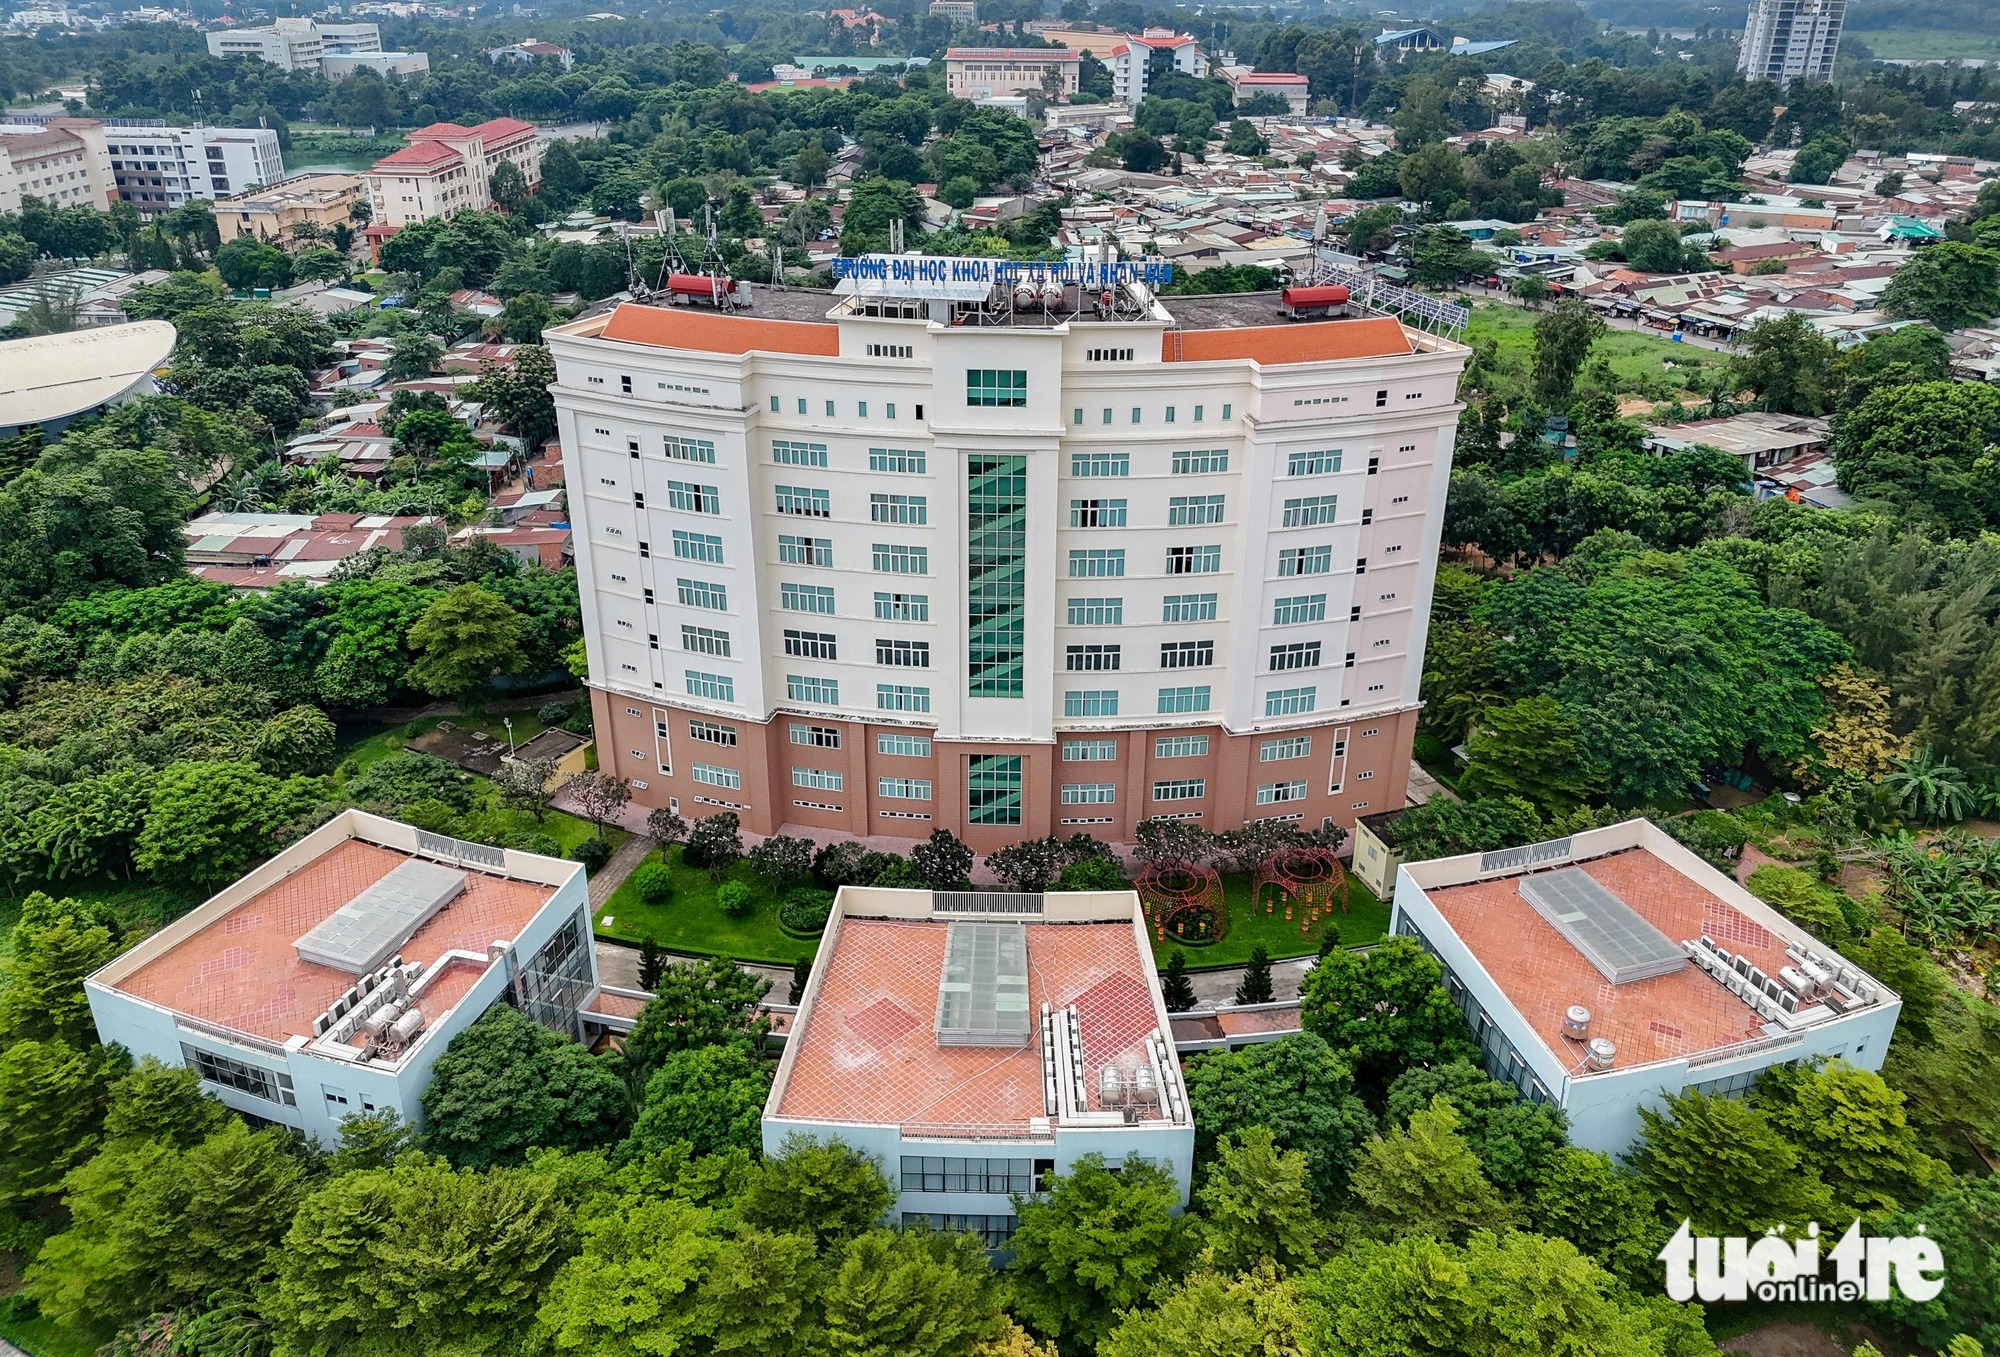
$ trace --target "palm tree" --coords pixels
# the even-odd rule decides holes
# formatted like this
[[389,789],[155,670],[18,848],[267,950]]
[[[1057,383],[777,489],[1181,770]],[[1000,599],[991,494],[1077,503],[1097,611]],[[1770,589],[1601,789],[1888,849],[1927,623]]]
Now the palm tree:
[[1906,812],[1927,823],[1937,824],[1965,819],[1975,809],[1975,796],[1964,770],[1937,756],[1928,745],[1909,758],[1901,761],[1881,781],[1900,798]]

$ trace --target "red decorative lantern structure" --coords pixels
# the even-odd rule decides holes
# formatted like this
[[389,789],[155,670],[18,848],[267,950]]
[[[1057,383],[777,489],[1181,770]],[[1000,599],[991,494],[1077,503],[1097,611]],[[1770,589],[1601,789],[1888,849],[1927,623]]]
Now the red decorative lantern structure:
[[1274,888],[1286,905],[1286,920],[1291,920],[1293,906],[1302,907],[1309,921],[1316,923],[1319,917],[1330,915],[1335,905],[1345,914],[1349,909],[1348,874],[1333,849],[1317,845],[1296,845],[1281,848],[1268,859],[1257,872],[1254,900],[1268,901],[1267,888]]
[[1164,938],[1199,948],[1221,940],[1229,930],[1225,891],[1218,874],[1207,865],[1181,860],[1144,863],[1134,883],[1149,915]]

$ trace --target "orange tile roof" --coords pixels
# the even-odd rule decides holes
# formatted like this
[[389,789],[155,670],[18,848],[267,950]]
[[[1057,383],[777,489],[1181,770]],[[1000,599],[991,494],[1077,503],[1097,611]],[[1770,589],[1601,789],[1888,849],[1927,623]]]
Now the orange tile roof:
[[[1762,1023],[1753,1010],[1691,962],[1673,974],[1614,986],[1519,895],[1520,876],[1508,876],[1433,890],[1427,896],[1548,1048],[1574,1067],[1583,1052],[1562,1037],[1564,1009],[1579,1002],[1592,1011],[1591,1035],[1609,1037],[1617,1044],[1617,1063],[1624,1067],[1710,1050],[1762,1036]],[[1705,935],[1774,976],[1787,963],[1784,941],[1642,847],[1577,864],[1675,943]]]
[[[249,899],[117,983],[118,990],[177,1012],[275,1042],[312,1034],[312,1021],[356,981],[352,973],[300,960],[292,943],[409,857],[406,853],[351,838]],[[406,961],[431,964],[449,950],[466,950],[485,955],[492,940],[515,938],[554,894],[551,887],[467,871],[465,891],[427,920],[399,950]],[[419,1002],[433,1025],[465,993],[484,968],[455,967],[441,976]]]
[[[799,1046],[776,1116],[787,1119],[1028,1133],[1028,1120],[1045,1114],[1038,1031],[1025,1048],[938,1046],[933,1029],[948,923],[934,920],[906,921],[849,918],[841,922],[815,999],[793,1041]],[[1043,1005],[1078,1007],[1087,1086],[1094,1106],[1102,1065],[1132,1066],[1157,1023],[1131,923],[1026,925],[1031,1014]]]
[[675,308],[620,304],[601,331],[601,338],[673,348],[733,354],[757,351],[824,356],[839,356],[839,327],[830,324],[746,318],[693,307]]
[[1268,326],[1169,331],[1162,335],[1162,361],[1200,361],[1247,359],[1266,365],[1408,355],[1412,345],[1399,322],[1387,317]]

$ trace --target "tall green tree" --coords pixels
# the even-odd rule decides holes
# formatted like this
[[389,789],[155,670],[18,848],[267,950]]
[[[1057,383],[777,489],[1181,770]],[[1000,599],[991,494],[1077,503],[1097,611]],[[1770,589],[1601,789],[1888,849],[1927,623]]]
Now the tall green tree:
[[1991,1282],[2000,1272],[2000,1177],[1988,1176],[1955,1179],[1922,1202],[1890,1216],[1880,1227],[1887,1236],[1915,1237],[1921,1231],[1937,1243],[1944,1262],[1943,1290],[1932,1301],[1917,1303],[1895,1291],[1882,1309],[1894,1321],[1909,1326],[1923,1343],[1942,1351],[1957,1335],[1969,1335],[1990,1352],[2000,1352],[2000,1293]]
[[876,1159],[838,1139],[821,1141],[795,1133],[786,1137],[779,1154],[764,1160],[741,1193],[736,1206],[743,1219],[754,1226],[775,1232],[808,1235],[822,1251],[878,1223],[894,1202],[895,1194]]
[[1841,487],[1862,500],[1885,500],[1909,517],[1936,522],[1956,536],[1971,537],[2000,524],[2000,490],[1986,470],[1987,449],[2000,441],[2000,391],[1986,384],[1933,381],[1879,388],[1845,413],[1836,440],[1836,463]]
[[1463,1239],[1470,1231],[1504,1229],[1517,1218],[1485,1174],[1478,1158],[1456,1130],[1460,1118],[1441,1094],[1430,1105],[1410,1115],[1406,1128],[1393,1126],[1365,1148],[1352,1176],[1353,1190],[1370,1217],[1391,1236],[1426,1235],[1441,1239]]
[[96,1043],[97,1035],[82,980],[115,953],[113,933],[95,914],[71,898],[58,901],[37,890],[22,901],[20,915],[11,934],[11,954],[0,962],[0,1049],[21,1040],[58,1041],[78,1050]]
[[409,632],[408,644],[415,657],[409,671],[411,682],[426,692],[472,701],[485,691],[494,676],[517,671],[521,663],[522,618],[496,595],[474,583],[461,584],[431,604]]
[[1266,1261],[1293,1270],[1313,1260],[1321,1234],[1308,1184],[1308,1165],[1304,1153],[1279,1149],[1269,1128],[1250,1127],[1237,1139],[1219,1138],[1216,1161],[1196,1196],[1202,1214],[1201,1238],[1217,1269],[1240,1273]]
[[1607,331],[1604,320],[1583,301],[1571,299],[1560,302],[1535,323],[1532,385],[1535,399],[1556,411],[1567,408],[1578,376],[1594,343]]
[[69,1173],[95,1154],[111,1085],[125,1072],[128,1063],[121,1047],[77,1049],[58,1041],[14,1041],[0,1051],[0,1211],[22,1213],[48,1203]]
[[616,1141],[629,1116],[626,1090],[613,1066],[566,1037],[538,1025],[510,1006],[498,1003],[476,1022],[454,1037],[437,1060],[422,1100],[427,1122],[424,1141],[459,1166],[478,1169],[521,1162],[530,1148],[586,1149]]
[[831,1353],[867,1357],[907,1354],[911,1357],[962,1357],[1006,1330],[1000,1306],[1000,1280],[986,1259],[983,1242],[977,1236],[961,1232],[869,1230],[847,1242],[822,1292],[827,1347]]
[[196,890],[211,890],[243,874],[251,865],[276,849],[276,831],[309,812],[316,799],[314,787],[302,779],[277,780],[247,764],[216,760],[170,763],[156,779],[145,826],[137,839],[136,866],[166,882]]
[[1196,1127],[1195,1165],[1201,1173],[1217,1162],[1223,1136],[1267,1128],[1279,1149],[1303,1153],[1307,1162],[1307,1186],[1322,1209],[1340,1201],[1352,1163],[1376,1129],[1374,1116],[1354,1093],[1350,1067],[1321,1036],[1304,1033],[1236,1050],[1200,1054],[1187,1061],[1185,1078]]
[[1828,1186],[1839,1221],[1861,1216],[1873,1223],[1900,1206],[1917,1202],[1950,1181],[1947,1166],[1924,1153],[1904,1111],[1905,1096],[1891,1089],[1878,1074],[1835,1059],[1809,1065],[1775,1065],[1761,1075],[1751,1094],[1751,1104],[1762,1111],[1773,1129],[1798,1149],[1803,1166]]
[[1475,1056],[1463,1016],[1442,986],[1442,967],[1411,938],[1392,938],[1365,954],[1341,950],[1321,959],[1307,974],[1302,986],[1301,1016],[1306,1031],[1319,1036],[1352,1068],[1358,1089],[1379,1096],[1396,1074],[1410,1066]]
[[620,1157],[640,1157],[681,1141],[691,1145],[696,1154],[709,1155],[735,1145],[753,1151],[761,1145],[761,1117],[769,1086],[770,1068],[741,1044],[703,1046],[669,1054],[647,1081],[644,1100],[628,1137],[619,1148]]
[[1566,812],[1602,793],[1605,779],[1597,766],[1583,754],[1575,725],[1552,696],[1541,695],[1485,710],[1467,742],[1468,760],[1460,785],[1466,797],[1518,796],[1542,808]]
[[1384,1117],[1390,1125],[1403,1125],[1439,1097],[1447,1099],[1460,1120],[1455,1130],[1479,1158],[1482,1167],[1497,1186],[1510,1193],[1530,1192],[1541,1181],[1555,1155],[1567,1145],[1566,1116],[1554,1103],[1534,1104],[1522,1099],[1513,1085],[1496,1081],[1467,1060],[1408,1069],[1389,1086]]
[[1191,1357],[1287,1357],[1304,1352],[1307,1324],[1294,1281],[1271,1267],[1234,1276],[1211,1270],[1199,1271],[1157,1297],[1157,1307],[1129,1310],[1097,1349],[1101,1357],[1154,1357],[1165,1352]]
[[1174,1214],[1179,1202],[1179,1189],[1165,1170],[1134,1157],[1114,1172],[1095,1154],[1078,1160],[1069,1174],[1055,1178],[1046,1197],[1017,1199],[1018,1228],[1012,1239],[1015,1312],[1043,1334],[1085,1348],[1095,1345],[1116,1326],[1119,1311],[1137,1307],[1156,1282],[1180,1277],[1189,1262],[1191,1242],[1186,1224]]
[[538,1302],[571,1248],[571,1219],[552,1179],[525,1169],[454,1170],[440,1158],[407,1154],[391,1167],[343,1173],[318,1187],[284,1220],[283,1245],[271,1255],[276,1275],[261,1304],[276,1333],[276,1351],[289,1357],[323,1357],[363,1351],[393,1354],[454,1353],[472,1357],[518,1353],[534,1319]]
[[724,957],[711,959],[667,968],[656,996],[643,1007],[623,1047],[622,1058],[631,1078],[643,1086],[672,1054],[712,1045],[735,1044],[760,1052],[771,1025],[761,1006],[771,984]]
[[1765,410],[1813,416],[1823,414],[1831,403],[1830,379],[1833,375],[1836,353],[1834,345],[1801,312],[1787,312],[1783,317],[1762,320],[1753,325],[1740,342],[1741,351],[1734,364],[1735,379],[1754,392]]
[[63,1187],[70,1226],[47,1241],[27,1274],[25,1288],[44,1314],[63,1324],[84,1325],[124,1321],[202,1299],[218,1291],[250,1291],[268,1277],[273,1254],[305,1192],[304,1166],[283,1127],[253,1132],[243,1121],[233,1119],[195,1145],[180,1150],[156,1141],[111,1148],[70,1173]]
[[2000,313],[2000,251],[1958,241],[1943,241],[1920,248],[1896,270],[1881,298],[1881,309],[1898,318],[1926,320],[1945,332],[1984,324]]
[[1662,1109],[1641,1108],[1642,1138],[1629,1157],[1643,1185],[1657,1200],[1668,1219],[1691,1219],[1695,1233],[1721,1235],[1761,1233],[1765,1228],[1785,1224],[1802,1228],[1808,1219],[1831,1219],[1832,1200],[1826,1186],[1802,1159],[1798,1150],[1773,1128],[1763,1112],[1742,1102],[1692,1091],[1669,1098]]

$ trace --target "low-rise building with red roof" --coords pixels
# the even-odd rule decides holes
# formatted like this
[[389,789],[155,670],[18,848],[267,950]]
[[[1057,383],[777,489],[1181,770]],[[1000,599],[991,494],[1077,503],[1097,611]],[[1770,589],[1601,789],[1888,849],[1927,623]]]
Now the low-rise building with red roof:
[[367,236],[373,243],[409,223],[492,207],[491,175],[503,164],[512,164],[530,191],[540,184],[540,136],[533,125],[510,118],[496,118],[470,128],[450,123],[436,123],[409,133],[409,145],[380,160],[364,175],[374,216]]

